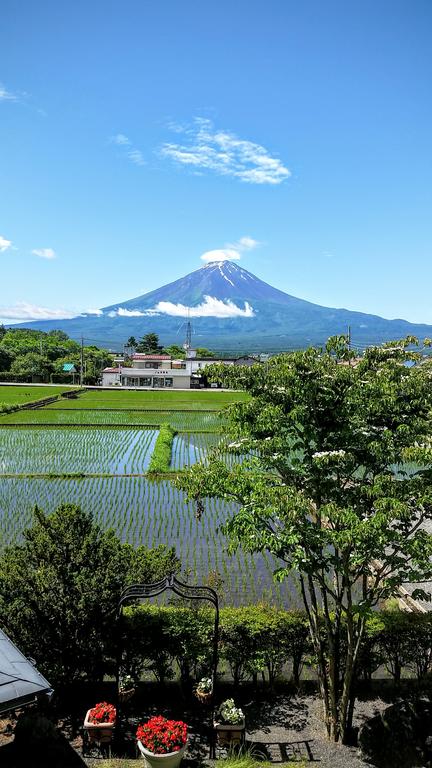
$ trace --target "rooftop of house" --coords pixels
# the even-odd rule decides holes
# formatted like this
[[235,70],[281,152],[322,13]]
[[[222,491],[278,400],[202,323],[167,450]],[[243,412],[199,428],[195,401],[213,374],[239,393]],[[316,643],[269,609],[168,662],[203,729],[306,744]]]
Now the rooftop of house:
[[38,694],[51,692],[51,685],[38,671],[32,662],[21,653],[4,632],[0,628],[0,712],[4,712],[14,708],[27,705],[35,701]]
[[135,353],[131,356],[133,360],[170,360],[171,356],[170,355],[158,354],[149,354],[139,353]]

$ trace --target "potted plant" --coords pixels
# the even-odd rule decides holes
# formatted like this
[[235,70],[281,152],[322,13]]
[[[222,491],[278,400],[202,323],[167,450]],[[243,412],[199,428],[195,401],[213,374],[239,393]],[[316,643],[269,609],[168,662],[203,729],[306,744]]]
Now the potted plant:
[[96,742],[99,744],[108,744],[111,742],[116,722],[116,709],[113,705],[106,702],[100,702],[92,708],[88,710],[84,722],[84,728],[88,736],[89,742]]
[[212,699],[213,691],[213,683],[211,678],[203,677],[196,686],[195,690],[195,694],[201,703],[206,704],[210,703]]
[[224,701],[220,706],[216,714],[214,722],[214,726],[217,736],[217,740],[220,745],[230,745],[234,743],[239,743],[243,741],[245,728],[245,720],[243,711],[235,705],[234,699],[231,698]]
[[124,674],[126,675],[120,677],[119,682],[119,700],[121,704],[124,704],[130,700],[133,696],[136,690],[132,676],[128,674]]
[[136,735],[138,748],[148,768],[178,768],[186,748],[187,740],[187,725],[181,721],[168,720],[161,716],[157,716],[138,726]]

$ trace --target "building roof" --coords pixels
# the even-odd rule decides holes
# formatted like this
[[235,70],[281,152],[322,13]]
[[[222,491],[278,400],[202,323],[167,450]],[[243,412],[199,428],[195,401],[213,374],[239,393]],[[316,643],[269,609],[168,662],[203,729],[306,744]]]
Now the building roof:
[[170,360],[172,356],[168,355],[158,354],[152,354],[136,353],[132,355],[132,359],[141,360]]
[[5,712],[34,702],[37,695],[52,692],[50,684],[38,671],[32,662],[24,656],[0,628],[0,712]]
[[119,373],[120,371],[121,370],[117,367],[108,367],[103,370],[103,373]]
[[64,363],[62,368],[63,372],[76,372],[76,369],[74,364],[72,363]]

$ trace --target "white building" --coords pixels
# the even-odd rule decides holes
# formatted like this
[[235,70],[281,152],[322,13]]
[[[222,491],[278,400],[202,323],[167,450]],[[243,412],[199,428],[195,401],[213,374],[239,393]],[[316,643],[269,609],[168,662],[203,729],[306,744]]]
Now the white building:
[[102,386],[116,386],[154,388],[175,388],[180,389],[199,388],[203,385],[201,376],[206,365],[220,362],[231,365],[250,365],[257,362],[254,358],[248,357],[225,359],[189,357],[179,360],[172,359],[169,355],[164,355],[135,353],[132,357],[132,366],[127,367],[123,365],[113,368],[106,368],[102,374]]

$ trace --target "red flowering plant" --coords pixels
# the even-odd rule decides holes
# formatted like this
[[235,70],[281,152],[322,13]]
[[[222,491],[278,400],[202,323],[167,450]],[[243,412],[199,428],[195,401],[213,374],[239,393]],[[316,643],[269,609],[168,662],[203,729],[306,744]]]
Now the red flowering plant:
[[181,721],[168,720],[162,716],[157,716],[150,719],[145,723],[138,726],[136,737],[141,743],[143,747],[154,754],[166,754],[179,751],[186,743],[187,739],[187,724]]
[[89,722],[94,724],[111,723],[115,722],[116,718],[116,709],[113,705],[106,702],[100,702],[93,707],[89,712],[88,719]]

